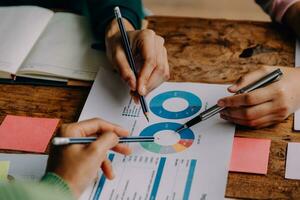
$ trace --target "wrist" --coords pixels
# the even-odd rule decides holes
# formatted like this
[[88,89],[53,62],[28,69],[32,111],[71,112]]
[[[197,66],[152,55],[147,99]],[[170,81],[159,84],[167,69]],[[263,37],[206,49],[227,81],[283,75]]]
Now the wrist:
[[[114,20],[111,21],[108,25],[105,32],[105,40],[106,40],[112,37],[116,34],[119,33],[119,28],[118,23],[115,18]],[[136,29],[133,26],[127,19],[123,18],[123,23],[126,29],[126,31],[132,31]]]
[[299,24],[300,18],[300,1],[294,4],[289,8],[288,9],[283,17],[283,22],[289,26],[289,27],[293,29],[298,36],[300,36],[300,28]]

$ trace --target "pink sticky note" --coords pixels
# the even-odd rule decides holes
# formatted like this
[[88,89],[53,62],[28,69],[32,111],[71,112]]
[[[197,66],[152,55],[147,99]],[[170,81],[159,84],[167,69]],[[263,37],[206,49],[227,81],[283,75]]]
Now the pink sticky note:
[[230,167],[230,171],[233,172],[240,172],[260,174],[267,174],[269,156],[270,150],[271,140],[267,139],[244,138],[235,137],[234,140],[232,153]]
[[0,149],[18,150],[22,151],[37,152],[41,153],[45,151],[49,142],[59,122],[59,119],[39,118],[20,116],[7,115],[0,127]]

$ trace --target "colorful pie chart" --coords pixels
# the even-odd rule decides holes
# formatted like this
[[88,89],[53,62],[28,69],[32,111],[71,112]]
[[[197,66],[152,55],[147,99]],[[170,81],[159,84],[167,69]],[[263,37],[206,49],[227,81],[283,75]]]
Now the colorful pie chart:
[[175,132],[180,126],[181,128],[181,124],[172,122],[164,122],[160,123],[152,124],[141,131],[140,136],[155,136],[155,134],[161,131],[169,130],[174,131],[174,134],[179,134],[180,139],[179,139],[177,143],[169,145],[165,145],[159,144],[155,142],[143,143],[141,143],[141,146],[148,151],[155,153],[163,154],[167,154],[176,153],[183,151],[190,147],[193,143],[195,138],[194,134],[191,129],[185,129],[177,133]]

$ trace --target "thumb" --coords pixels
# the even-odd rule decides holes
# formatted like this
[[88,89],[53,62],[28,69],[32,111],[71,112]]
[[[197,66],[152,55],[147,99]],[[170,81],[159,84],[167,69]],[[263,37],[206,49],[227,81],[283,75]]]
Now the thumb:
[[264,76],[268,73],[272,71],[273,69],[272,67],[268,67],[264,66],[259,69],[249,73],[239,78],[236,82],[236,83],[229,87],[228,90],[230,92],[235,93],[242,88],[258,80]]

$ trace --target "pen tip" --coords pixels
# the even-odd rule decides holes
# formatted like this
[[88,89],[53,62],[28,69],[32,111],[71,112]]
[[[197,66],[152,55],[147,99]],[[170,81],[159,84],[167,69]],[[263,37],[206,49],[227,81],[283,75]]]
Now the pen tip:
[[174,131],[178,133],[186,128],[185,127],[185,126],[183,126],[179,127],[179,128]]
[[147,120],[147,122],[151,121],[149,119],[148,113],[145,113],[145,117]]

